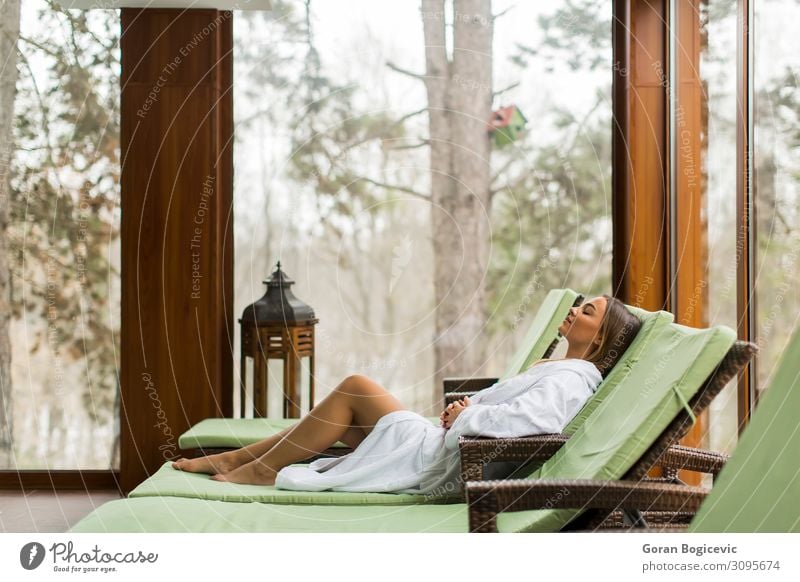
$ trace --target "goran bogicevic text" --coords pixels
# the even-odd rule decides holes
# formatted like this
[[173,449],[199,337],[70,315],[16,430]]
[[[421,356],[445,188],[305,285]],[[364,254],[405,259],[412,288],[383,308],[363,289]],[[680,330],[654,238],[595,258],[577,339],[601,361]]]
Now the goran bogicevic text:
[[699,557],[708,554],[734,554],[738,553],[738,548],[729,544],[720,546],[698,545],[697,546],[684,543],[680,545],[658,546],[645,543],[642,548],[643,553],[650,554],[692,554]]

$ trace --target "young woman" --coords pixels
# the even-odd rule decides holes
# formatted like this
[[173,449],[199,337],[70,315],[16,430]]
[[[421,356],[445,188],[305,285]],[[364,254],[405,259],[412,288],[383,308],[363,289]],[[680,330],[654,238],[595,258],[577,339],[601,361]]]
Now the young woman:
[[[563,359],[540,360],[522,373],[478,392],[475,396],[449,405],[440,416],[441,425],[437,427],[420,415],[405,409],[399,401],[378,384],[361,374],[347,377],[303,419],[278,434],[237,450],[195,459],[181,459],[172,464],[178,470],[212,474],[214,480],[240,483],[274,485],[283,489],[432,493],[457,492],[460,464],[457,442],[460,435],[509,437],[560,432],[579,411],[624,352],[639,330],[640,322],[620,301],[603,294],[571,309],[558,330],[568,343],[567,355]],[[306,466],[289,466],[326,449],[340,440],[354,449],[350,454],[337,458],[317,460]]]

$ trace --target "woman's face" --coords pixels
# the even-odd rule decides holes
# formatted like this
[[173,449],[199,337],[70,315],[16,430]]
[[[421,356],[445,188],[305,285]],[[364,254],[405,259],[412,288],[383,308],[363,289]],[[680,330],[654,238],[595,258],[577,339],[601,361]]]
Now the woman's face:
[[606,310],[607,302],[605,297],[600,296],[589,300],[577,307],[571,307],[568,315],[562,323],[558,330],[568,341],[571,346],[588,346],[592,343],[599,344],[601,339],[598,333]]

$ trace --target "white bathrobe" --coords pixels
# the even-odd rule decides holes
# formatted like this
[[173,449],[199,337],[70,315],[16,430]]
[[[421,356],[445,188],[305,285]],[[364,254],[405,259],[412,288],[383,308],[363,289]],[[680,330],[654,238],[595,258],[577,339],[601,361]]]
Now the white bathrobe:
[[459,491],[460,459],[458,448],[458,436],[516,437],[538,434],[560,433],[580,410],[596,389],[603,377],[593,363],[581,359],[544,360],[520,374],[486,388],[470,398],[471,404],[460,413],[450,429],[436,426],[419,414],[409,411],[395,411],[380,418],[372,430],[353,452],[338,458],[316,460],[306,466],[291,465],[278,472],[276,488],[311,491],[333,490],[342,491],[415,493],[434,495],[452,495]]

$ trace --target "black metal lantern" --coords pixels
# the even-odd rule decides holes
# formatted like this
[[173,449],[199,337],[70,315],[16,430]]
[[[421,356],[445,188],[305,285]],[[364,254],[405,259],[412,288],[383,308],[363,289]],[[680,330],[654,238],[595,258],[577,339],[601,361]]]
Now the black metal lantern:
[[281,264],[278,260],[275,272],[263,283],[267,285],[267,291],[260,299],[245,308],[239,321],[241,325],[241,416],[245,416],[247,358],[252,359],[253,417],[267,417],[268,385],[267,363],[270,358],[283,360],[283,417],[288,418],[300,418],[301,379],[300,372],[301,358],[309,357],[309,396],[310,407],[314,407],[314,326],[318,321],[311,307],[295,297],[289,287],[295,283],[281,269]]

